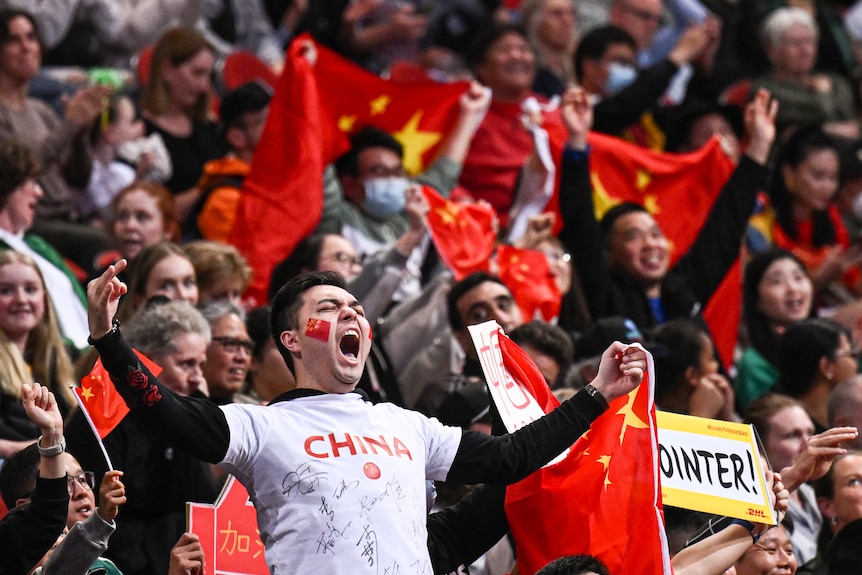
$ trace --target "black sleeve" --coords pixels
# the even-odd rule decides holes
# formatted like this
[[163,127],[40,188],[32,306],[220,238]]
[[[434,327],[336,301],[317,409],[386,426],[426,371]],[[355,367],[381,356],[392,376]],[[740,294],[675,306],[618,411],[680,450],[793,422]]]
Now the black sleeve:
[[465,431],[446,479],[451,482],[468,484],[481,483],[504,485],[516,482],[524,478],[571,446],[589,427],[591,423],[607,408],[582,389],[578,394],[563,403],[552,412],[511,434],[497,437],[474,431]]
[[660,98],[667,88],[671,80],[678,70],[677,66],[668,60],[641,71],[633,83],[615,95],[604,98],[595,106],[593,130],[611,135],[618,136],[627,128],[638,121],[643,114],[658,107]]
[[[135,411],[142,423],[158,436],[197,458],[210,463],[217,463],[223,460],[229,445],[229,428],[223,412],[217,405],[205,398],[183,397],[163,386],[139,360],[123,337],[119,330],[115,330],[94,343],[115,387],[129,408]],[[134,382],[126,375],[139,369],[145,376]]]
[[68,511],[69,497],[66,478],[48,479],[37,477],[35,489],[29,503],[10,511],[0,522],[0,562],[0,573],[11,575],[28,573],[53,545],[65,528]]
[[769,170],[744,154],[716,200],[708,217],[692,246],[670,272],[683,279],[699,300],[705,305],[718,287],[738,257],[742,240],[755,204],[758,192],[763,188]]
[[572,262],[585,297],[592,318],[602,317],[608,313],[612,281],[609,267],[605,258],[600,227],[595,215],[590,178],[590,167],[588,155],[566,150],[563,154],[559,195],[560,212],[563,225],[558,237],[567,251],[572,254]]
[[506,489],[502,486],[478,485],[455,504],[439,512],[430,514],[427,521],[428,539],[428,548],[435,575],[445,575],[457,570],[459,566],[471,564],[501,539],[509,529],[504,507]]

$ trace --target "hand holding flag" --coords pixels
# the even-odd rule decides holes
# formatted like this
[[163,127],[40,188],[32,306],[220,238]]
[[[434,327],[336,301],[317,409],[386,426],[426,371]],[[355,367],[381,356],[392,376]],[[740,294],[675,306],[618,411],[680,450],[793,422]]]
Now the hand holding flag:
[[609,403],[613,402],[616,398],[626,395],[638,387],[643,380],[647,364],[646,351],[638,344],[626,344],[616,341],[603,353],[597,376],[591,384],[596,388]]

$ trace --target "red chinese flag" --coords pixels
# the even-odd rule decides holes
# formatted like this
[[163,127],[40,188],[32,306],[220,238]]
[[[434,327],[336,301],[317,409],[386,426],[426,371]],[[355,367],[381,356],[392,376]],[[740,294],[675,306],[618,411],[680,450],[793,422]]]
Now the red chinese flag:
[[[111,382],[110,377],[99,357],[90,373],[81,380],[81,386],[74,389],[79,399],[79,403],[95,433],[103,439],[119,424],[129,411],[124,401]],[[161,372],[161,368],[140,352],[133,350],[141,361],[155,377]]]
[[300,53],[300,43],[293,42],[286,56],[284,68],[271,101],[266,123],[251,164],[250,172],[244,180],[241,197],[231,235],[231,242],[248,261],[253,270],[253,278],[247,292],[259,305],[266,302],[271,272],[275,265],[287,256],[304,237],[313,231],[320,219],[323,206],[323,170],[327,159],[342,151],[327,146],[333,144],[322,137],[325,122],[319,103],[318,89],[310,64]]
[[[605,562],[611,574],[668,575],[672,573],[663,524],[653,389],[652,364],[651,358],[644,383],[630,394],[614,401],[609,408],[573,446],[564,460],[540,470],[507,489],[506,512],[516,545],[519,572],[524,575],[532,575],[550,561],[565,555],[590,554]],[[526,385],[547,412],[557,404],[536,368],[523,365],[530,357],[514,351],[515,344],[500,337],[504,364],[513,378]]]
[[245,179],[231,241],[247,259],[255,274],[247,293],[260,304],[265,302],[272,268],[292,251],[301,240],[316,228],[323,210],[323,169],[349,149],[349,136],[363,127],[372,125],[391,132],[404,146],[404,166],[412,173],[421,172],[433,159],[446,134],[454,127],[458,116],[458,99],[467,87],[467,83],[439,84],[427,82],[398,83],[385,80],[362,69],[322,46],[316,45],[317,58],[312,66],[302,54],[306,41],[313,42],[306,34],[292,42],[270,106],[269,114],[248,175]]
[[488,271],[490,258],[495,245],[495,224],[496,216],[494,210],[487,203],[461,204],[444,199],[438,192],[427,186],[423,186],[423,192],[429,204],[429,212],[427,218],[429,231],[433,242],[443,262],[458,281],[476,271]]
[[469,85],[465,82],[446,84],[427,81],[399,82],[383,79],[346,60],[334,52],[318,45],[318,57],[313,72],[318,85],[319,105],[329,121],[327,129],[321,132],[327,147],[346,150],[349,146],[348,138],[363,127],[374,126],[391,133],[404,147],[404,167],[412,174],[420,173],[432,162],[447,133],[455,126],[459,113],[458,100]]
[[561,304],[561,294],[554,278],[551,274],[546,257],[542,252],[517,248],[507,245],[500,245],[497,252],[497,260],[500,278],[512,292],[525,321],[529,321],[537,317],[537,313],[546,321],[550,321],[559,315]]
[[[713,205],[734,169],[733,163],[722,150],[716,138],[698,151],[686,154],[675,154],[655,152],[610,136],[593,132],[588,136],[591,147],[591,176],[596,217],[600,219],[608,209],[621,202],[628,201],[645,206],[655,219],[671,243],[671,266],[690,248],[705,223]],[[730,270],[719,288],[706,305],[704,315],[715,342],[717,351],[725,365],[731,365],[741,311],[740,269],[738,263]]]

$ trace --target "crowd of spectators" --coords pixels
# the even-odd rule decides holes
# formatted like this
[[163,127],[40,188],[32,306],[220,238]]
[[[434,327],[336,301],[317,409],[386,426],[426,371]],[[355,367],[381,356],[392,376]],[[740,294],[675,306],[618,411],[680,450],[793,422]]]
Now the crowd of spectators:
[[[224,473],[156,437],[133,416],[104,439],[108,456],[126,475],[113,476],[70,391],[92,369],[98,355],[88,343],[86,284],[121,257],[129,263],[119,276],[129,286],[118,313],[130,343],[161,366],[160,381],[180,395],[208,398],[215,403],[268,403],[296,385],[269,333],[270,307],[243,297],[255,272],[228,239],[266,120],[275,80],[285,66],[285,49],[306,36],[382,78],[471,83],[457,103],[457,119],[423,174],[408,174],[403,143],[374,125],[350,134],[351,149],[321,173],[321,223],[290,253],[281,254],[269,282],[269,304],[283,284],[304,272],[339,272],[373,324],[374,345],[359,386],[371,402],[391,402],[466,429],[491,430],[495,419],[467,327],[493,318],[531,355],[554,393],[570,394],[595,378],[603,350],[615,340],[645,344],[655,357],[658,409],[756,425],[769,460],[789,490],[789,522],[739,550],[735,574],[765,573],[764,558],[792,573],[835,574],[854,541],[862,511],[848,502],[851,475],[859,498],[860,467],[862,442],[846,428],[862,425],[862,376],[858,376],[862,328],[862,1],[840,0],[90,0],[0,0],[0,469],[40,437],[29,383],[40,381],[66,422],[68,449],[77,459],[69,496],[92,491],[103,476],[105,498],[129,498],[120,512],[105,503],[102,518],[117,529],[103,545],[105,561],[124,574],[164,573],[199,561],[197,541],[185,531],[185,501],[213,502]],[[645,205],[622,203],[599,215],[591,175],[589,131],[604,133],[660,154],[695,152],[715,137],[734,168],[690,249],[671,264],[672,243]],[[526,317],[519,306],[521,286],[505,283],[492,269],[456,280],[429,237],[428,204],[423,185],[460,204],[484,203],[496,212],[498,243],[541,253],[560,300],[555,318]],[[703,311],[741,254],[740,323],[733,361],[722,363]],[[501,575],[511,569],[513,546],[505,536],[468,572]],[[255,81],[231,87],[226,65],[240,53],[262,69]],[[521,211],[539,191],[557,189],[559,212],[529,217]],[[440,484],[438,508],[457,501],[471,486]],[[539,131],[565,135],[550,166]],[[603,572],[563,570],[581,560],[562,562],[547,573]],[[669,534],[686,523],[668,513]],[[683,572],[699,551],[691,551],[677,567]]]

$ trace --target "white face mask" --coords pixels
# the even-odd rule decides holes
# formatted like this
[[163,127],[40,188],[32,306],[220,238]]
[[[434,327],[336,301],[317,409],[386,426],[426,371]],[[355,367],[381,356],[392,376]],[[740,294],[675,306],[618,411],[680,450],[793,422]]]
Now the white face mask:
[[363,201],[363,208],[370,216],[382,219],[387,218],[402,211],[405,206],[405,194],[410,182],[406,177],[390,177],[388,178],[374,178],[365,180],[364,184],[365,192],[365,197]]
[[623,64],[616,62],[611,62],[608,68],[608,76],[604,87],[606,96],[612,96],[618,93],[622,90],[630,85],[637,78],[637,71],[635,67],[631,65]]

